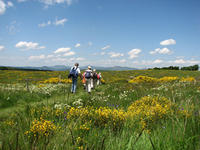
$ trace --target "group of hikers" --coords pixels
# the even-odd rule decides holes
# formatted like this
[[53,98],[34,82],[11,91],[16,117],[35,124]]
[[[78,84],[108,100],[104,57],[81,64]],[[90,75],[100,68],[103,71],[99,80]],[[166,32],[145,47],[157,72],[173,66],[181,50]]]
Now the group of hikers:
[[96,69],[94,69],[92,70],[91,66],[88,66],[88,67],[82,75],[79,67],[79,65],[80,64],[76,63],[75,64],[72,68],[71,66],[70,72],[68,76],[68,78],[71,78],[72,80],[72,82],[71,93],[75,93],[77,85],[78,76],[80,76],[82,80],[83,86],[84,84],[84,89],[90,94],[92,89],[95,89],[95,87],[101,84],[101,79],[102,77],[100,72],[98,73],[97,74]]

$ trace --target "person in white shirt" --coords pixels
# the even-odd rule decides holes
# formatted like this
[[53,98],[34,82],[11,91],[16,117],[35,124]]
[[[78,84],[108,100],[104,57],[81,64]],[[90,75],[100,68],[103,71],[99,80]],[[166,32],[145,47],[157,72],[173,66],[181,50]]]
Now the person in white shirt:
[[88,68],[85,72],[86,88],[86,91],[89,93],[91,93],[91,83],[92,75],[92,71],[90,66],[88,66]]
[[69,78],[72,78],[72,83],[71,92],[74,93],[76,92],[77,82],[79,74],[80,76],[81,74],[79,66],[78,68],[79,64],[78,63],[74,63],[76,64],[72,67],[71,67],[70,71]]

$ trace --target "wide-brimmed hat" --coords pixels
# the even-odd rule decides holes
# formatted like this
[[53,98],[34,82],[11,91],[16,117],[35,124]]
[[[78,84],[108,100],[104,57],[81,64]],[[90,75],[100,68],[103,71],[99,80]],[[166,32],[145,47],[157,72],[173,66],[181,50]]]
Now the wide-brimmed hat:
[[91,66],[88,66],[88,69],[91,69]]

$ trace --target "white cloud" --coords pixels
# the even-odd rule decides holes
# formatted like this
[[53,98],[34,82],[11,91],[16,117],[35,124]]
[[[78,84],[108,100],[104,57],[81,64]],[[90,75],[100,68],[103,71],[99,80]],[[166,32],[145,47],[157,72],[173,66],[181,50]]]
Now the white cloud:
[[67,5],[71,5],[72,4],[72,0],[39,0],[39,2],[41,2],[48,6],[49,5],[59,4],[66,3]]
[[0,51],[4,50],[5,47],[2,45],[0,45]]
[[150,55],[151,53],[152,55],[157,53],[162,54],[172,54],[172,51],[167,48],[161,48],[163,49],[158,48],[153,51],[150,51]]
[[31,56],[27,59],[30,60],[39,60],[47,58],[44,56],[46,55],[41,54],[43,55],[35,56]]
[[5,5],[4,1],[0,0],[0,15],[4,14],[6,10],[6,3]]
[[28,0],[16,0],[20,3],[20,2],[24,2]]
[[111,53],[108,53],[112,59],[113,58],[124,56],[125,55],[121,53],[109,52]]
[[15,46],[15,47],[25,49],[27,50],[32,49],[43,49],[46,47],[44,46],[39,46],[39,44],[37,43],[22,41],[18,42]]
[[173,64],[178,65],[176,64],[183,65],[187,65],[187,66],[196,64],[200,64],[200,61],[196,60],[187,60],[181,59],[177,59],[173,61],[169,61],[167,62],[171,64],[175,65]]
[[75,52],[71,51],[66,53],[62,56],[70,56],[75,55]]
[[7,2],[7,7],[10,8],[8,7],[13,7],[15,5],[10,1]]
[[157,59],[152,62],[154,64],[159,64],[163,62],[163,60]]
[[79,57],[75,59],[78,61],[82,61],[86,59],[85,58]]
[[68,60],[65,58],[55,58],[53,59],[52,60],[52,61],[57,62],[66,62]]
[[170,39],[162,41],[161,40],[160,45],[166,46],[167,45],[175,45],[176,43],[177,42],[173,39]]
[[0,0],[0,15],[3,15],[5,13],[6,9],[14,6],[14,4],[10,1],[7,2],[7,4],[2,0]]
[[142,51],[139,49],[132,49],[132,50],[128,52],[129,58],[132,59],[138,57],[138,54]]
[[57,20],[53,23],[57,26],[60,25],[64,25],[64,23],[68,21],[65,17],[64,19],[59,20],[55,19]]
[[8,25],[6,27],[10,35],[11,34],[16,34],[14,33],[21,31],[19,29],[20,23],[17,23],[15,20],[13,21]]
[[47,58],[53,58],[55,56],[53,55],[47,55]]
[[65,48],[59,48],[55,51],[53,52],[56,53],[60,53],[67,52],[72,49],[68,47]]
[[125,63],[126,61],[126,59],[122,59],[118,61],[121,63]]
[[77,48],[80,47],[80,43],[78,43],[74,46]]
[[43,23],[37,25],[40,27],[45,27],[51,25],[51,21],[46,22],[48,23]]
[[187,63],[192,64],[200,64],[200,61],[196,60],[188,60]]
[[186,62],[186,61],[182,59],[178,59],[176,60],[172,63],[179,64],[185,64]]
[[112,46],[108,45],[106,46],[100,49],[105,50],[111,47]]

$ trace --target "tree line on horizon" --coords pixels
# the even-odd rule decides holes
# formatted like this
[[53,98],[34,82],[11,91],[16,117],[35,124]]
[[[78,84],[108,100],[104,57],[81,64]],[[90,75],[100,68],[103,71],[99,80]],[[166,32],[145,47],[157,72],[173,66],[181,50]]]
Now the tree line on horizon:
[[185,67],[174,66],[164,67],[158,68],[160,67],[155,67],[152,69],[157,70],[178,70],[191,71],[198,71],[199,69],[199,65],[198,64],[194,65]]

